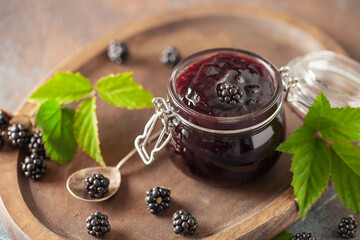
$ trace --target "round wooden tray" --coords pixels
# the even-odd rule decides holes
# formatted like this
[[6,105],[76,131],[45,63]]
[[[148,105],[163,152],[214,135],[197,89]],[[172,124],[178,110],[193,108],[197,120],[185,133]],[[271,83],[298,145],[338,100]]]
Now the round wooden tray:
[[[64,167],[48,160],[48,168],[45,176],[41,182],[28,181],[20,172],[20,162],[25,156],[6,145],[1,152],[0,165],[5,181],[0,181],[1,192],[0,215],[7,231],[15,239],[85,239],[89,237],[85,228],[85,220],[92,212],[100,211],[109,215],[112,231],[104,239],[178,239],[183,238],[172,233],[171,216],[178,209],[186,209],[198,219],[199,227],[195,235],[189,238],[230,239],[270,239],[296,221],[299,217],[291,185],[290,156],[283,154],[275,166],[266,174],[253,182],[234,188],[219,188],[187,178],[170,163],[169,157],[165,151],[158,154],[155,162],[149,166],[145,166],[136,154],[122,169],[122,183],[118,193],[110,199],[101,203],[87,203],[76,199],[67,192],[65,185],[67,177],[75,171],[82,168],[97,164],[81,151]],[[218,6],[204,9],[190,9],[158,16],[132,24],[100,40],[88,47],[54,70],[47,79],[53,76],[56,71],[67,71],[80,72],[94,82],[103,76],[113,73],[133,71],[135,80],[139,82],[156,96],[166,96],[168,78],[171,70],[158,62],[162,50],[169,45],[176,46],[184,56],[200,50],[217,47],[231,47],[249,50],[269,59],[278,67],[285,65],[289,60],[313,50],[326,49],[344,53],[342,48],[319,30],[301,21],[282,15],[249,8]],[[128,152],[133,148],[133,139],[144,130],[143,128],[154,109],[132,111],[115,108],[98,99],[97,105],[102,153],[107,164],[114,165]],[[149,213],[144,202],[145,190],[156,185],[162,185],[172,190],[172,201],[169,209],[159,216],[155,216]],[[111,39],[119,39],[127,42],[131,51],[131,58],[124,65],[117,65],[109,61],[106,55],[106,49]],[[302,120],[285,104],[287,128],[287,136],[301,124]],[[25,102],[18,111],[33,116],[37,109],[36,105]]]

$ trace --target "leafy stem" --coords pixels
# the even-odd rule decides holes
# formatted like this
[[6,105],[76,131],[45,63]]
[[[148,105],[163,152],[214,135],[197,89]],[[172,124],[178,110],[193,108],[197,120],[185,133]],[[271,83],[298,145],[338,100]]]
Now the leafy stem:
[[[98,124],[96,110],[96,101],[98,97],[102,98],[106,102],[115,106],[130,109],[139,109],[148,107],[152,107],[151,101],[153,97],[149,92],[143,89],[141,85],[133,81],[133,73],[127,73],[108,76],[97,81],[94,87],[89,80],[79,73],[66,72],[66,73],[59,72],[51,79],[35,91],[28,99],[41,105],[36,116],[35,122],[42,131],[44,144],[47,152],[51,159],[61,164],[67,163],[77,153],[77,145],[91,157],[101,165],[105,165],[100,148],[100,141],[98,131]],[[63,105],[80,101],[76,111]]]
[[344,205],[358,214],[360,213],[360,191],[356,190],[360,185],[360,147],[352,143],[360,140],[360,108],[352,108],[348,106],[343,108],[331,108],[329,102],[324,94],[320,93],[304,120],[304,125],[297,129],[286,142],[282,143],[278,148],[279,151],[285,152],[293,154],[291,169],[293,173],[293,178],[292,185],[299,204],[300,212],[303,219],[304,219],[310,207],[321,195],[326,188],[329,178],[333,181],[337,192]]

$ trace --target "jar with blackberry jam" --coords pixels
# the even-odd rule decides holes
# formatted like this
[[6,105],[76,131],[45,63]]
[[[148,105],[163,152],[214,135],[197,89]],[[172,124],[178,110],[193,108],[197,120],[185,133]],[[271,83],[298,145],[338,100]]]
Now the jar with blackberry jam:
[[[165,147],[174,164],[187,176],[219,186],[234,186],[258,176],[271,168],[278,158],[280,153],[276,151],[277,146],[284,140],[285,132],[285,118],[282,106],[283,101],[282,92],[286,91],[285,99],[290,101],[304,113],[316,96],[312,98],[305,94],[296,97],[295,91],[303,91],[302,86],[309,85],[312,90],[318,92],[325,89],[315,89],[314,84],[310,84],[304,71],[312,72],[309,65],[304,64],[306,57],[294,60],[288,64],[300,78],[291,75],[289,66],[279,70],[272,64],[263,58],[253,53],[236,49],[211,49],[193,54],[179,63],[173,70],[169,80],[167,99],[159,98],[154,98],[155,113],[145,127],[144,133],[136,138],[135,145],[141,157],[146,164],[150,164],[154,159],[156,152]],[[162,120],[163,128],[155,145],[149,155],[145,148],[158,120]],[[319,80],[315,78],[313,82]],[[309,68],[304,69],[305,65]]]

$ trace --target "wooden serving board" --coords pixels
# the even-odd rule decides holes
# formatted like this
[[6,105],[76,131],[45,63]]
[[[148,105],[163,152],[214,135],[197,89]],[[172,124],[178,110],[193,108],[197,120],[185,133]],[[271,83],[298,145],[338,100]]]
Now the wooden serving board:
[[[112,230],[104,239],[182,239],[172,232],[172,215],[176,210],[185,209],[192,213],[198,220],[199,226],[195,234],[189,239],[270,239],[295,222],[299,217],[291,186],[290,156],[283,154],[275,166],[266,174],[250,183],[234,188],[217,188],[207,184],[198,182],[186,177],[174,167],[165,151],[158,154],[155,162],[149,166],[145,166],[136,154],[122,169],[122,182],[118,194],[103,203],[87,203],[74,198],[66,190],[65,183],[68,176],[79,169],[96,165],[97,164],[80,150],[67,166],[61,166],[51,161],[47,161],[48,167],[45,177],[39,182],[28,181],[20,171],[20,161],[24,158],[23,154],[6,145],[1,151],[0,166],[2,170],[0,215],[6,229],[14,239],[89,239],[85,226],[85,220],[92,212],[99,211],[108,214]],[[93,82],[111,73],[133,71],[135,80],[139,82],[156,96],[166,96],[168,80],[171,70],[159,63],[159,55],[164,48],[170,45],[177,47],[185,57],[196,51],[217,47],[231,47],[249,50],[269,59],[278,67],[285,65],[291,59],[316,49],[327,49],[344,53],[341,47],[314,27],[303,22],[286,16],[243,7],[218,7],[202,9],[193,9],[161,15],[132,24],[102,39],[88,47],[54,70],[47,79],[53,76],[56,71],[79,71]],[[128,152],[133,148],[133,141],[138,134],[142,133],[144,125],[153,113],[153,109],[132,111],[115,108],[98,99],[97,106],[102,153],[107,164],[114,165]],[[169,209],[159,216],[155,216],[149,213],[144,202],[145,191],[156,185],[164,186],[172,190],[172,201]],[[131,51],[131,58],[124,65],[117,65],[109,61],[106,55],[106,49],[111,39],[126,41]],[[302,120],[285,104],[287,131],[287,136],[301,124]],[[37,105],[25,102],[18,112],[32,116],[36,111]]]

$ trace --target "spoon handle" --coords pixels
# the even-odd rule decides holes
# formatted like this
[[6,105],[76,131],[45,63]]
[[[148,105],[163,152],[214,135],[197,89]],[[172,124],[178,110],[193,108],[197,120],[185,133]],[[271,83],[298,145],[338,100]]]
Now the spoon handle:
[[[117,169],[119,170],[124,163],[128,160],[137,152],[136,148],[133,148],[124,158],[120,160],[118,164],[116,166]],[[149,143],[152,143],[160,134],[162,130],[160,130],[158,131],[149,138]]]

